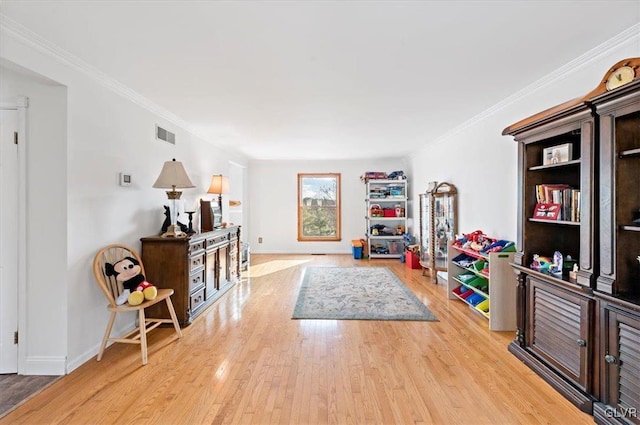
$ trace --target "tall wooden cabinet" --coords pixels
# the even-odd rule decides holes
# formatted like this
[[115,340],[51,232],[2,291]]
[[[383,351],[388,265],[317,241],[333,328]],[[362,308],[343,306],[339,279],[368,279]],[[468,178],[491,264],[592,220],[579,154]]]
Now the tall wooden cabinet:
[[[516,339],[508,349],[539,374],[583,411],[592,412],[594,382],[591,375],[594,343],[589,322],[594,310],[592,291],[594,270],[595,224],[593,218],[596,120],[589,105],[581,101],[549,116],[539,117],[505,132],[513,135],[518,143],[518,233],[516,243],[517,251],[514,257],[514,267],[518,273],[517,288],[517,318]],[[541,187],[564,187],[580,192],[579,221],[539,219],[534,213],[539,202]],[[557,250],[565,257],[569,255],[579,260],[579,272],[575,282],[570,282],[568,274],[558,277],[531,269],[535,256],[552,257]],[[572,155],[567,162],[544,164],[544,150],[567,144],[571,147]]]
[[[517,251],[512,265],[516,274],[517,296],[517,336],[508,349],[583,411],[593,413],[596,421],[602,423],[640,423],[640,260],[640,193],[640,57],[619,61],[606,73],[598,86],[586,95],[527,118],[505,129],[502,135],[512,135],[518,143],[518,228]],[[568,268],[553,274],[541,266],[540,257],[552,257],[556,251],[577,261],[578,271],[574,277]],[[549,161],[551,153],[559,149],[570,155],[559,160]],[[560,217],[549,215],[552,205],[561,211]]]
[[[232,226],[225,228],[192,235],[186,238],[167,238],[155,236],[141,238],[142,246],[141,254],[148,280],[160,288],[171,288],[175,291],[172,299],[178,320],[183,326],[188,324],[228,290],[240,279],[240,226]],[[163,318],[166,313],[164,306],[156,305],[153,314]]]
[[[599,368],[601,381],[599,399],[593,408],[596,421],[602,423],[640,423],[640,162],[640,81],[636,80],[609,93],[602,94],[592,99],[595,110],[600,120],[599,142],[600,189],[599,252],[600,268],[596,286],[600,308],[600,320]],[[640,60],[635,60],[634,64],[636,76],[640,71]]]
[[454,241],[457,230],[457,189],[453,184],[446,182],[435,182],[430,182],[425,192],[419,195],[420,255],[420,263],[423,273],[428,270],[433,282],[437,282],[437,271],[447,271],[448,263],[448,247]]

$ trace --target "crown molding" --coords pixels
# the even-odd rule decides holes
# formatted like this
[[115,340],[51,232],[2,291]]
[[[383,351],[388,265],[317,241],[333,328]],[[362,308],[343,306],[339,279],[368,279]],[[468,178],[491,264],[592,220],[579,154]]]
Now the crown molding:
[[46,55],[63,64],[71,67],[87,76],[98,83],[143,108],[159,116],[169,122],[186,130],[190,133],[206,140],[202,135],[197,133],[188,122],[160,106],[84,61],[69,52],[2,14],[0,14],[0,34],[5,34],[25,45]]
[[239,151],[232,146],[224,146],[212,141],[209,136],[197,130],[188,122],[111,77],[67,51],[4,15],[0,12],[0,35],[6,35],[29,47],[50,57],[56,61],[72,68],[87,76],[94,81],[172,124],[192,135],[234,156],[242,158],[249,157],[247,153]]
[[520,90],[491,107],[466,121],[434,140],[433,144],[438,144],[460,133],[497,112],[522,99],[527,97],[542,88],[566,77],[574,73],[578,69],[583,68],[602,57],[609,54],[624,45],[634,42],[640,43],[640,23],[630,27],[619,34],[588,51],[582,55]]

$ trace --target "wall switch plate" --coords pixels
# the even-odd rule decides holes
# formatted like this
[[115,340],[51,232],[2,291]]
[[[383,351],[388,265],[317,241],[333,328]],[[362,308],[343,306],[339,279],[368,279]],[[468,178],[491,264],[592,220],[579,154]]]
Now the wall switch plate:
[[130,186],[132,182],[132,176],[130,173],[120,172],[119,175],[119,184],[122,186]]

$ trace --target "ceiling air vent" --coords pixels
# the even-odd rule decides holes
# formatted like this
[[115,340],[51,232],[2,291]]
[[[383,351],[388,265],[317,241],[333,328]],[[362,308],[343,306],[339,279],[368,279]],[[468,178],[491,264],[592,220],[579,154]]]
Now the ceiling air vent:
[[156,126],[156,138],[160,140],[162,140],[175,145],[175,134],[157,125]]

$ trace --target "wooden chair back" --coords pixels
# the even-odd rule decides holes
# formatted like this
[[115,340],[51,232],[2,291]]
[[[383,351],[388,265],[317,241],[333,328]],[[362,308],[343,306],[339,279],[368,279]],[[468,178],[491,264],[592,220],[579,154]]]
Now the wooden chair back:
[[145,274],[143,263],[138,253],[134,250],[126,245],[112,244],[101,249],[95,256],[93,264],[93,272],[97,283],[112,307],[116,305],[116,300],[123,290],[122,282],[117,281],[115,276],[108,276],[106,272],[106,263],[112,264],[127,257],[131,257],[137,260],[140,265],[142,274]]

